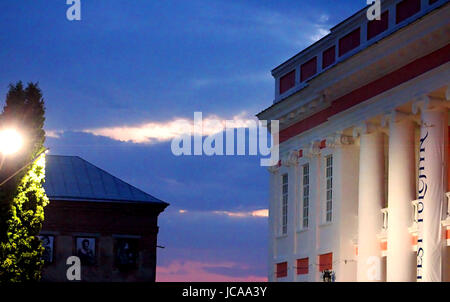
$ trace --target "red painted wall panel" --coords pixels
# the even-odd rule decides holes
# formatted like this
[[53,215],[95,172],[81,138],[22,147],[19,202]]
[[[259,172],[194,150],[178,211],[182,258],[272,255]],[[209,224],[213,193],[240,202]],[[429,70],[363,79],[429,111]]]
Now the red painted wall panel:
[[339,40],[339,56],[341,56],[354,49],[360,45],[360,28],[358,28],[345,36]]
[[315,57],[313,58],[307,62],[301,65],[301,82],[305,81],[307,79],[316,74],[317,70],[317,57]]
[[322,69],[324,69],[329,66],[333,64],[335,62],[336,52],[336,48],[334,45],[323,52],[322,67]]
[[368,22],[367,29],[367,39],[369,40],[388,29],[389,19],[389,11],[387,11],[381,14],[381,20],[373,20]]
[[415,14],[420,11],[421,7],[421,0],[404,0],[397,4],[396,11],[396,23],[399,23]]
[[319,271],[321,272],[325,270],[332,270],[332,253],[326,253],[328,254],[323,254],[319,256]]
[[296,135],[301,133],[327,121],[329,114],[327,109],[319,112],[287,128],[280,131],[279,138],[280,143],[281,143]]
[[309,260],[308,258],[304,258],[302,259],[297,259],[297,274],[299,275],[303,275],[308,274],[309,270]]
[[276,274],[277,278],[287,277],[287,267],[288,263],[287,262],[283,262],[281,263],[277,263],[276,268]]
[[279,94],[280,93],[281,94],[285,92],[291,88],[295,86],[295,70],[293,70],[280,78]]

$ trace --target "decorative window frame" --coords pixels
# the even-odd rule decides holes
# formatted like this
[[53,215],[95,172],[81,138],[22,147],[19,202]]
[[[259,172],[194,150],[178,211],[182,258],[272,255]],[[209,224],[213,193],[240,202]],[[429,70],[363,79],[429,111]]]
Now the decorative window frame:
[[[311,210],[312,206],[311,191],[311,183],[312,175],[316,172],[311,170],[312,166],[309,158],[300,158],[298,164],[297,171],[298,179],[297,186],[298,190],[297,205],[297,215],[298,221],[297,228],[297,232],[308,231],[311,225]],[[305,165],[309,165],[309,198],[308,215],[308,226],[305,228],[303,224],[304,218],[304,169],[303,171]]]
[[[335,192],[334,180],[335,174],[334,168],[335,166],[335,156],[332,148],[326,147],[321,150],[320,167],[320,226],[324,226],[328,225],[333,224],[334,218]],[[331,215],[331,220],[327,222],[327,212],[326,208],[327,204],[327,185],[326,168],[327,170],[326,162],[328,157],[333,156],[332,170],[333,168],[332,175],[332,186],[331,190],[332,194],[331,204],[332,202]]]
[[[278,238],[287,237],[288,233],[289,219],[289,182],[292,175],[291,175],[286,167],[282,166],[280,169],[279,174],[279,201],[277,205],[277,210],[279,215],[277,223],[277,236]],[[287,217],[286,228],[286,232],[284,232],[283,227],[284,227],[283,222],[283,175],[287,175],[288,179],[287,186],[287,209],[286,213]]]

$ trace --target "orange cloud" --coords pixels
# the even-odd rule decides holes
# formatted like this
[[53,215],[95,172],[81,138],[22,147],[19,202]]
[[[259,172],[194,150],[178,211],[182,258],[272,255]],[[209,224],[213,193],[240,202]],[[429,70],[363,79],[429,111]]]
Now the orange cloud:
[[[254,217],[263,218],[267,218],[269,215],[268,209],[258,209],[260,210],[248,211],[221,211],[201,212],[198,213],[222,215],[230,217],[239,218],[245,218]],[[188,211],[184,209],[181,209],[177,212],[180,214],[184,214],[188,213]]]
[[[146,144],[167,141],[186,135],[192,135],[194,126],[194,120],[183,118],[176,118],[170,121],[160,122],[151,122],[133,126],[128,125],[89,129],[86,129],[81,132],[89,133],[98,136],[104,136],[116,140],[124,142],[129,142]],[[221,133],[225,128],[225,121],[229,121],[228,127],[237,128],[247,128],[256,126],[256,122],[254,118],[248,117],[246,111],[234,116],[230,119],[228,119],[214,115],[207,116],[202,118],[203,128],[202,134],[206,136]]]
[[214,211],[215,214],[224,215],[231,217],[241,218],[254,217],[268,217],[268,210],[266,209],[260,209],[262,210],[248,211],[222,211]]

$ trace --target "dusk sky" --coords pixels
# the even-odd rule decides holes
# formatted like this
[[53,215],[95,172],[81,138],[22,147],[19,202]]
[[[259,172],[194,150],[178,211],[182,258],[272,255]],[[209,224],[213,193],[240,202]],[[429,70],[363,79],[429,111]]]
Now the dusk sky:
[[82,0],[82,20],[69,22],[66,18],[66,0],[0,0],[0,97],[4,100],[9,84],[19,81],[38,82],[43,92],[47,110],[46,115],[47,146],[51,149],[50,154],[77,155],[137,187],[169,203],[169,207],[160,215],[158,244],[166,247],[158,250],[157,281],[261,281],[267,279],[267,218],[264,210],[268,208],[268,173],[256,156],[192,156],[176,157],[171,153],[170,140],[176,136],[183,121],[192,120],[195,111],[203,112],[203,118],[234,119],[239,122],[255,118],[255,114],[271,105],[274,95],[274,82],[269,71],[328,33],[329,29],[367,5],[365,0],[219,1]]

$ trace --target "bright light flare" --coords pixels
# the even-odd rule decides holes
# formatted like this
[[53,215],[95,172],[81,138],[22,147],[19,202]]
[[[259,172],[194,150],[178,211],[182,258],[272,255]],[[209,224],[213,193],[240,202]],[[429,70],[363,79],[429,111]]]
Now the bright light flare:
[[3,129],[5,130],[0,130],[0,152],[4,155],[9,155],[15,153],[19,150],[20,150],[23,145],[23,138],[22,136],[17,130],[13,129]]

